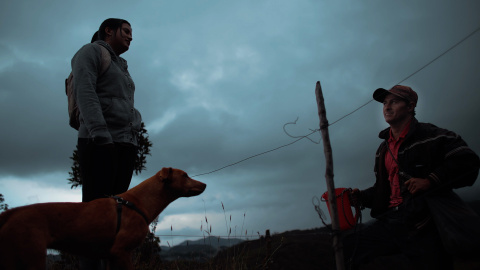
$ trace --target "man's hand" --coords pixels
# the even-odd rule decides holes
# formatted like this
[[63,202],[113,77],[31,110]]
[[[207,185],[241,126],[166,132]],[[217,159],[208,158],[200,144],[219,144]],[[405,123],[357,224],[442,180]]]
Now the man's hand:
[[351,205],[356,206],[359,202],[359,194],[360,192],[358,188],[354,188],[354,190],[353,188],[350,194]]
[[405,184],[408,190],[411,194],[414,194],[421,191],[425,191],[429,189],[430,189],[431,185],[430,181],[428,179],[420,178],[410,178],[409,180],[405,182]]

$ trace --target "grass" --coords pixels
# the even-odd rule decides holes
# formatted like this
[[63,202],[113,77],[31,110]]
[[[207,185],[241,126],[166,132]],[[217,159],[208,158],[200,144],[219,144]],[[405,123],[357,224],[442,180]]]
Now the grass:
[[[325,228],[286,232],[279,234],[274,234],[270,236],[250,233],[246,229],[243,233],[247,213],[244,213],[239,237],[235,225],[232,229],[232,216],[227,214],[225,206],[221,201],[222,210],[224,214],[225,227],[227,239],[242,237],[259,239],[246,241],[218,252],[214,257],[208,256],[213,251],[207,247],[212,245],[215,237],[212,233],[212,226],[209,222],[205,208],[205,217],[201,221],[200,229],[207,245],[201,247],[203,252],[192,252],[189,257],[170,261],[162,260],[155,250],[159,244],[159,239],[155,237],[156,222],[151,225],[151,232],[141,247],[137,249],[132,258],[136,270],[227,270],[268,269],[335,269],[335,261],[332,246],[332,239]],[[49,270],[61,270],[78,269],[78,262],[76,257],[64,253],[61,261],[50,262]],[[456,259],[454,269],[480,269],[480,260],[462,260]],[[173,240],[173,226],[170,227],[171,235]]]
[[[252,269],[248,266],[250,262],[252,254],[257,257],[254,264],[261,264],[265,255],[257,251],[250,254],[248,249],[248,245],[241,245],[237,247],[228,248],[221,251],[214,257],[216,250],[212,250],[209,246],[213,246],[212,240],[215,236],[212,233],[212,226],[208,220],[205,204],[204,201],[205,213],[205,221],[201,220],[201,224],[200,229],[203,235],[204,241],[208,241],[207,245],[203,245],[203,253],[192,253],[190,258],[186,259],[179,259],[171,261],[162,261],[158,253],[159,249],[160,239],[154,235],[158,221],[158,217],[150,226],[150,231],[142,245],[136,249],[132,257],[135,269],[141,270],[160,269],[237,269]],[[47,269],[52,270],[63,269],[61,270],[78,269],[78,257],[65,253],[60,253],[61,259],[54,261],[50,259],[47,263]],[[225,209],[225,205],[221,201],[221,205],[224,215],[227,238],[230,244],[231,237],[236,238],[242,237],[249,238],[257,238],[253,233],[248,237],[248,230],[245,230],[245,235],[237,236],[236,226],[234,227],[232,236],[232,214],[227,220],[227,213]],[[167,244],[171,249],[174,245],[173,238],[173,225],[170,226],[171,243],[167,240]],[[244,212],[240,234],[243,234],[246,216]],[[202,260],[198,260],[198,256],[204,256]],[[257,231],[259,238],[261,234]]]

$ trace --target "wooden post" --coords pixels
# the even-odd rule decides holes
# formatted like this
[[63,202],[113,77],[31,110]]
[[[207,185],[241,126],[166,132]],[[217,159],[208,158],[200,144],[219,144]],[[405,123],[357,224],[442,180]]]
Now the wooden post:
[[323,95],[320,83],[321,82],[317,81],[315,91],[317,102],[319,118],[320,118],[320,128],[322,136],[324,148],[324,152],[326,161],[326,175],[325,173],[328,193],[328,200],[330,208],[332,223],[332,228],[334,232],[333,237],[333,246],[335,255],[337,270],[345,270],[344,264],[343,245],[339,236],[339,221],[337,207],[333,177],[333,165],[332,150],[329,137],[328,126],[328,122],[326,116],[326,112]]
[[271,244],[272,240],[271,238],[270,231],[268,228],[265,233],[266,249],[266,256],[264,262],[264,269],[269,269],[269,266],[271,262]]

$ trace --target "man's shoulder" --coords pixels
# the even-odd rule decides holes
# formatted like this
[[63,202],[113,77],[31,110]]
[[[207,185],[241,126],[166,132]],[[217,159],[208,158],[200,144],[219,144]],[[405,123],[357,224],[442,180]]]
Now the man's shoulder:
[[436,125],[432,123],[422,122],[417,122],[417,126],[419,127],[432,128],[438,128],[438,126],[436,126]]
[[418,122],[417,125],[416,129],[419,133],[427,135],[432,134],[430,135],[441,134],[453,133],[453,132],[447,129],[436,126],[435,124],[422,122]]
[[431,123],[418,122],[413,133],[411,135],[408,140],[411,145],[418,142],[443,142],[445,138],[446,140],[462,138],[454,132],[444,128],[439,127]]

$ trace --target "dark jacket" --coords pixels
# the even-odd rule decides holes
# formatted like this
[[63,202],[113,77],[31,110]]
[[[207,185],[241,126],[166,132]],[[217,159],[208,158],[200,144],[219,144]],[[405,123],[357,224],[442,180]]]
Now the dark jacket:
[[[92,139],[99,144],[105,144],[114,142],[125,143],[136,145],[138,132],[141,130],[141,116],[134,106],[134,99],[135,85],[128,71],[128,66],[126,60],[116,55],[108,43],[101,41],[96,41],[97,44],[89,43],[82,47],[75,55],[72,60],[72,68],[76,95],[76,99],[80,112],[80,125],[78,137]],[[105,72],[99,78],[98,75],[102,60],[102,56],[101,49],[98,45],[105,47],[110,52],[111,58],[110,65]]]
[[[420,123],[414,118],[411,124],[410,129],[404,141],[399,148],[397,160],[399,164],[399,170],[412,177],[429,179],[432,184],[432,189],[438,188],[447,189],[458,188],[473,185],[477,178],[480,164],[479,158],[467,145],[459,135],[445,129],[439,128],[432,124],[426,123]],[[365,190],[360,193],[360,200],[365,207],[371,208],[371,217],[378,217],[383,213],[388,210],[391,192],[387,171],[385,167],[385,155],[389,153],[387,149],[388,141],[390,133],[390,127],[380,132],[379,137],[385,140],[380,145],[376,153],[375,164],[374,168],[376,179],[374,186]],[[400,177],[402,195],[404,198],[404,205],[412,196],[413,199],[421,197],[423,193],[416,193],[414,197],[406,190],[404,183],[408,177]]]

